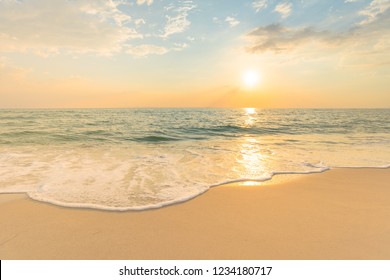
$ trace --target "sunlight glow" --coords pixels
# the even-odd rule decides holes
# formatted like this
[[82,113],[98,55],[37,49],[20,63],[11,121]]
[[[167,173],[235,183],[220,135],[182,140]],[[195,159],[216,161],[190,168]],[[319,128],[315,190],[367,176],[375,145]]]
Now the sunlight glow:
[[246,114],[248,115],[255,114],[256,113],[256,109],[254,108],[244,108]]
[[[267,156],[263,154],[260,148],[261,146],[259,141],[254,138],[250,137],[241,143],[240,153],[241,151],[241,158],[237,161],[241,164],[240,173],[241,177],[249,179],[256,179],[260,178],[264,176],[264,170],[267,170],[265,166],[267,161]],[[249,185],[253,185],[250,182]]]
[[253,126],[254,123],[256,119],[257,118],[253,115],[256,113],[256,109],[254,108],[244,108],[246,117],[245,122],[245,127],[249,127]]
[[253,70],[249,70],[242,74],[242,81],[246,88],[252,88],[254,87],[261,82],[261,77],[258,71]]

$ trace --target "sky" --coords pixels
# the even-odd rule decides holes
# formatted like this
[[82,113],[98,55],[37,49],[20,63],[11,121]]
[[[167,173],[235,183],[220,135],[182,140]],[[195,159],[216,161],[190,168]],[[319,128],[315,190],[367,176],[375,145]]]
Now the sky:
[[328,1],[311,0],[285,1],[261,0],[174,0],[0,0],[0,108],[67,108],[190,107],[322,108],[390,107],[390,0],[350,0]]

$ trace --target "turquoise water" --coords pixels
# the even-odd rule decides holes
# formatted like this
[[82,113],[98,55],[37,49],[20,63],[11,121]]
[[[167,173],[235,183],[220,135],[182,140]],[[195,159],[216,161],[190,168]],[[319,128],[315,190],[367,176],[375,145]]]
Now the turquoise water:
[[304,173],[319,172],[336,167],[388,167],[390,163],[390,109],[334,110],[297,109],[264,110],[256,109],[107,109],[29,110],[16,109],[12,110],[0,110],[0,193],[26,193],[34,199],[72,207],[83,207],[113,210],[133,210],[159,207],[188,199],[207,191],[210,187],[234,181],[264,181],[279,173]]

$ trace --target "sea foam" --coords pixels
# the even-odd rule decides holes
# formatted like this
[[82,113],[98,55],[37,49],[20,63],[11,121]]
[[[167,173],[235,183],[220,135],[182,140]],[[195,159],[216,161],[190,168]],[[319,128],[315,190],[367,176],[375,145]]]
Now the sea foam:
[[301,174],[316,173],[339,167],[357,168],[361,167],[390,168],[390,127],[384,120],[389,117],[389,110],[262,110],[257,111],[208,109],[163,109],[124,110],[0,110],[0,193],[27,193],[32,199],[69,207],[77,207],[119,211],[151,209],[185,201],[203,193],[212,187],[235,182],[255,181],[262,182],[281,174]]

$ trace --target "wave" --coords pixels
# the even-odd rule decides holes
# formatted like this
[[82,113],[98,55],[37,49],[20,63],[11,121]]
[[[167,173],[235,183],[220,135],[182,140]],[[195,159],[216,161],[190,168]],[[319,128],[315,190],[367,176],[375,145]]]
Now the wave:
[[[44,197],[39,197],[34,194],[30,193],[26,193],[28,197],[34,200],[52,204],[57,206],[74,208],[91,209],[107,211],[115,211],[119,212],[130,211],[139,211],[156,209],[172,205],[183,203],[193,199],[205,193],[210,189],[215,187],[237,183],[252,182],[259,182],[259,183],[271,180],[276,176],[285,175],[305,175],[309,174],[322,173],[330,170],[335,168],[323,167],[319,170],[305,171],[281,171],[273,172],[268,176],[260,178],[244,178],[224,181],[216,184],[211,185],[206,188],[198,193],[172,200],[159,203],[140,206],[130,207],[113,207],[90,203],[79,203],[65,202],[58,200],[52,199],[48,199]],[[381,169],[390,169],[390,163],[389,165],[376,167],[372,166],[344,167],[334,167],[337,168],[358,168]]]
[[178,141],[182,140],[181,139],[173,137],[164,136],[151,135],[151,136],[140,137],[132,138],[128,139],[131,140],[138,142],[149,142],[153,143],[158,142],[156,143],[161,142]]
[[205,192],[212,187],[235,182],[255,181],[262,182],[282,174],[304,174],[320,172],[337,168],[389,168],[390,150],[389,127],[386,123],[390,110],[335,111],[329,110],[261,110],[248,116],[244,110],[220,110],[214,109],[192,110],[152,109],[124,110],[80,110],[0,111],[0,193],[13,192],[26,193],[33,199],[64,206],[122,211],[151,209],[185,201]]

